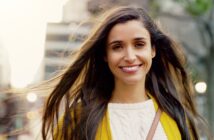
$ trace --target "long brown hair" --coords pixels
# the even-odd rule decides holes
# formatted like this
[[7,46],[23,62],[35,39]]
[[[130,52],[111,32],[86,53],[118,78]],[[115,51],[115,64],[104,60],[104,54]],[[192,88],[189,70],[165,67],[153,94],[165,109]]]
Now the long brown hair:
[[49,130],[53,137],[53,131],[55,126],[55,122],[58,122],[58,118],[60,106],[61,103],[64,103],[64,112],[63,123],[60,130],[56,128],[56,134],[61,134],[61,138],[65,140],[94,140],[98,126],[104,115],[107,109],[107,105],[111,97],[112,92],[114,88],[114,78],[104,59],[106,47],[106,41],[109,33],[113,26],[119,23],[124,23],[131,20],[139,20],[149,32],[151,37],[151,44],[156,50],[156,55],[152,62],[152,66],[146,78],[146,88],[156,100],[160,108],[176,121],[183,140],[199,139],[196,129],[194,119],[198,117],[198,116],[191,97],[193,92],[190,81],[184,67],[185,63],[183,55],[180,51],[180,47],[168,36],[161,31],[143,9],[130,7],[119,7],[105,14],[103,19],[91,34],[85,41],[79,51],[77,56],[74,61],[63,74],[60,81],[50,95],[47,101],[43,117],[42,134],[44,140],[47,139]]

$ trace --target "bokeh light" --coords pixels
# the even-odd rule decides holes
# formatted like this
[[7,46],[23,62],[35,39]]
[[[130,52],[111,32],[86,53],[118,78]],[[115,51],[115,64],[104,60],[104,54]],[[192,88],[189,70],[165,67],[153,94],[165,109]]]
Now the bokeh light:
[[28,93],[26,97],[29,102],[33,102],[32,103],[37,101],[37,95],[36,94],[31,92],[32,93]]
[[207,84],[204,82],[202,81],[195,84],[195,90],[200,94],[204,94],[205,93],[207,88]]

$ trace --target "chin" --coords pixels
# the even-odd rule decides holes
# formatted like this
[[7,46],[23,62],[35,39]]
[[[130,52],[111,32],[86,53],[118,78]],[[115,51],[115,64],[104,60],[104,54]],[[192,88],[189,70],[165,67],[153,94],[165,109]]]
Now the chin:
[[123,82],[128,85],[132,85],[140,83],[142,83],[142,79],[124,79],[124,81]]

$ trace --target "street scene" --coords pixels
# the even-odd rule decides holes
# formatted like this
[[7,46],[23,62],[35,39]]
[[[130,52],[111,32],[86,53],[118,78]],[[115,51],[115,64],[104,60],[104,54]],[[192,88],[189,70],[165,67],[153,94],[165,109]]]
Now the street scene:
[[[78,112],[77,108],[81,105],[86,113],[80,113],[80,126],[91,126],[91,133],[84,129],[90,138],[99,135],[93,131],[99,126],[92,127],[96,120],[103,120],[99,115],[103,113],[103,108],[108,108],[113,139],[129,139],[118,135],[122,131],[116,131],[119,127],[119,121],[114,121],[115,103],[131,103],[140,102],[150,99],[154,99],[159,107],[177,123],[181,139],[188,139],[189,133],[181,131],[186,128],[196,128],[199,139],[204,140],[212,139],[214,132],[214,20],[214,0],[208,0],[131,0],[16,0],[0,0],[0,126],[0,140],[40,140],[53,139],[51,130],[52,126],[59,126],[58,119],[64,114],[64,121],[72,122],[72,117],[76,117],[75,115],[68,117],[64,113],[69,109]],[[120,11],[105,17],[105,12],[112,8],[123,7],[141,7],[154,21],[154,29],[149,30],[153,25],[148,23],[148,28],[146,23],[147,18],[143,17],[138,18],[133,15],[129,16],[117,20]],[[119,96],[122,91],[139,91],[140,88],[129,88],[137,84],[142,83],[146,97],[141,98],[137,93],[137,100],[128,95]],[[142,28],[148,30],[148,36],[138,37],[134,41],[141,39],[133,50],[130,46],[134,43],[130,40],[132,33],[139,35]],[[154,39],[153,34],[159,28],[161,32],[159,38]],[[146,51],[139,47],[149,47],[147,37],[151,40],[150,51]],[[163,124],[157,127],[157,134],[166,128]],[[182,125],[178,123],[182,119],[191,126]],[[78,133],[67,138],[73,139],[78,137]],[[165,47],[168,41],[173,51]],[[167,36],[169,40],[158,41]],[[143,28],[137,23],[142,20]],[[98,96],[98,92],[102,93],[103,98]],[[154,78],[153,73],[160,74]],[[79,129],[72,128],[76,133]],[[191,129],[190,135],[195,134]],[[136,137],[132,137],[137,140],[142,138]],[[158,137],[155,132],[154,139]],[[179,57],[179,61],[173,60]],[[108,66],[108,72],[104,66]],[[166,132],[166,138],[170,138]],[[159,64],[159,60],[164,63]],[[64,129],[69,130],[69,126]],[[105,49],[101,49],[106,45]],[[180,48],[172,48],[175,46]],[[155,82],[156,78],[157,88]]]

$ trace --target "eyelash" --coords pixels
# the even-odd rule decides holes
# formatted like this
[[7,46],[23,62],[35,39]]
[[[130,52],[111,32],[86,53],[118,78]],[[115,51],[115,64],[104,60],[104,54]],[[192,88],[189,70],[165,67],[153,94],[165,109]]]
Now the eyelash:
[[[137,48],[141,48],[144,47],[146,43],[144,42],[138,42],[137,44],[136,42],[134,46]],[[118,50],[122,48],[122,46],[118,44],[119,45],[115,45],[111,48],[114,50]]]
[[117,50],[123,47],[120,45],[116,45],[112,47],[113,50]]
[[144,47],[146,43],[142,42],[138,43],[137,44],[136,42],[135,47],[139,48]]

